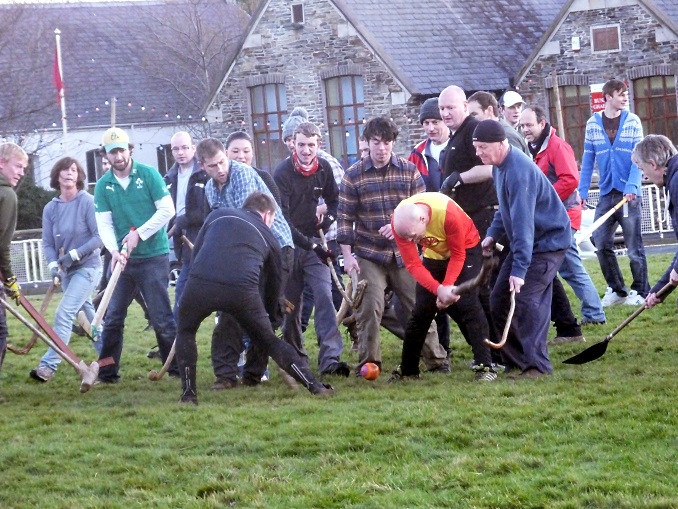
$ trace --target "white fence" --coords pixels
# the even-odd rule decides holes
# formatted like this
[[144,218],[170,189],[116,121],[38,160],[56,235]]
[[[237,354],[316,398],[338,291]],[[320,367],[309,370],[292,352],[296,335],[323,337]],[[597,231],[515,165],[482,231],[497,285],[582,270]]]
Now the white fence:
[[[651,184],[642,186],[642,201],[643,208],[642,212],[641,229],[643,235],[648,234],[659,234],[663,237],[664,233],[673,231],[670,216],[666,207],[667,203],[667,198],[665,188],[660,189],[655,185]],[[597,205],[599,198],[599,189],[589,190],[589,198],[588,202],[593,206]]]
[[46,259],[44,253],[41,239],[28,239],[30,240],[12,241],[10,248],[10,253],[12,268],[20,284],[33,283],[38,283],[48,281],[50,277]]
[[[50,277],[44,253],[41,239],[32,239],[12,242],[10,251],[13,270],[20,284],[49,282]],[[666,206],[666,191],[654,185],[643,185],[642,190],[643,208],[641,229],[643,234],[658,234],[662,236],[667,232],[673,232],[670,218]],[[589,190],[589,202],[595,206],[599,198],[599,189]]]

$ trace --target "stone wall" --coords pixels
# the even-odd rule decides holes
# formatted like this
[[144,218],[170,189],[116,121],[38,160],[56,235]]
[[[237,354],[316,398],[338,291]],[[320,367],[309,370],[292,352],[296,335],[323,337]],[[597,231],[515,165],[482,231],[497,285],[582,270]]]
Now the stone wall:
[[[666,37],[666,31],[648,11],[636,4],[604,9],[582,10],[570,12],[547,46],[558,49],[550,55],[548,50],[541,53],[519,85],[521,94],[527,101],[547,105],[547,87],[551,87],[550,76],[555,69],[559,77],[559,84],[603,83],[612,78],[628,80],[634,69],[643,66],[654,66],[657,70],[678,62],[678,40],[673,36]],[[616,24],[620,24],[621,42],[621,52],[591,53],[591,26]],[[572,37],[580,37],[580,50],[572,50]]]
[[318,0],[304,3],[305,23],[302,27],[291,23],[290,2],[282,0],[271,0],[267,9],[249,37],[234,64],[215,102],[209,109],[219,109],[222,122],[212,122],[210,126],[213,136],[223,139],[233,131],[244,128],[251,133],[252,127],[247,86],[273,75],[274,80],[283,81],[285,85],[288,113],[296,106],[302,106],[308,110],[311,122],[324,126],[327,122],[325,110],[322,76],[359,73],[363,76],[366,119],[383,114],[391,118],[402,129],[395,148],[396,153],[407,156],[414,143],[420,139],[422,132],[417,122],[420,100],[409,96],[385,65],[375,56],[335,7],[328,0]]

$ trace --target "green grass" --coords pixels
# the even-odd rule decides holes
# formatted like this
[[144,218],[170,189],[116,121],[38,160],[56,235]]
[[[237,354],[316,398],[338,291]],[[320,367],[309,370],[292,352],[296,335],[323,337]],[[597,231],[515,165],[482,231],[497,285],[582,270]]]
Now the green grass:
[[[22,358],[8,352],[0,381],[7,402],[0,406],[0,508],[348,508],[678,508],[676,456],[678,429],[676,369],[676,295],[663,305],[642,314],[612,341],[602,359],[583,366],[564,365],[561,361],[600,340],[634,310],[623,305],[609,310],[607,326],[585,328],[587,345],[564,345],[550,350],[556,373],[544,379],[512,382],[502,377],[493,384],[472,383],[470,350],[453,325],[453,374],[423,376],[423,380],[388,386],[386,373],[373,383],[353,378],[331,380],[338,392],[332,399],[316,400],[304,390],[292,391],[281,383],[274,369],[271,381],[259,387],[213,393],[208,390],[212,380],[208,351],[212,322],[204,323],[199,335],[199,407],[178,405],[179,381],[167,378],[151,383],[146,374],[160,364],[144,356],[155,340],[152,333],[142,331],[144,324],[138,308],[132,304],[123,354],[122,382],[114,386],[97,386],[84,396],[78,393],[79,380],[71,368],[63,365],[54,381],[39,385],[27,377],[44,351],[41,345]],[[385,365],[390,369],[398,362],[401,343],[386,333],[383,343]],[[671,257],[664,255],[649,258],[652,282],[663,272]],[[22,345],[30,338],[26,330],[14,320],[10,322],[11,342]],[[94,352],[83,338],[73,338],[75,352],[91,360]],[[604,286],[596,261],[586,263],[600,291]],[[318,354],[310,335],[308,341],[313,360]],[[628,279],[628,261],[624,257],[620,262]],[[346,360],[356,361],[346,342]]]

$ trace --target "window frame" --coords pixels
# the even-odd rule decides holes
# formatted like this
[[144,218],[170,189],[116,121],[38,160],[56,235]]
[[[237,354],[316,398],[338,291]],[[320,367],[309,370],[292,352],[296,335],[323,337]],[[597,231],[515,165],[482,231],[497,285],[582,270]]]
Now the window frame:
[[[632,80],[633,98],[634,111],[639,117],[643,126],[643,133],[661,134],[672,140],[678,140],[678,99],[676,95],[676,89],[678,86],[678,80],[675,75],[653,74],[654,75],[643,76]],[[654,78],[662,78],[662,95],[652,95],[652,89],[651,80]],[[663,97],[664,105],[661,116],[654,116],[652,109],[652,102]],[[671,121],[674,125],[673,132],[666,132],[666,129],[655,127],[658,125],[668,126]],[[639,86],[644,83],[647,83],[647,94],[640,93]],[[667,88],[667,79],[673,79],[673,89],[671,92]],[[672,99],[673,108],[666,108],[666,101]],[[643,109],[640,104],[645,104],[645,115],[641,114]]]
[[[586,124],[592,113],[590,98],[590,86],[582,84],[572,84],[570,85],[559,85],[558,90],[560,94],[560,100],[563,116],[564,129],[566,142],[571,146],[578,164],[581,164],[581,159],[583,154],[584,138]],[[549,105],[548,109],[551,126],[558,128],[556,111],[555,91],[554,87],[548,88]],[[576,87],[577,93],[577,105],[572,105],[567,104],[566,92],[569,87]],[[568,115],[564,112],[568,108],[577,108],[578,123],[571,125],[567,121]],[[574,140],[567,134],[571,132],[576,133]]]
[[[620,52],[622,49],[621,31],[621,27],[619,23],[612,23],[614,24],[595,25],[591,26],[590,30],[591,50],[592,54],[611,53]],[[596,30],[608,30],[613,28],[616,29],[617,37],[617,48],[613,49],[596,49],[595,39],[596,39],[594,34]]]
[[[365,112],[364,77],[360,74],[338,74],[340,75],[329,76],[323,79],[323,86],[325,109],[329,142],[329,151],[346,168],[359,159],[359,139],[363,131],[365,120]],[[344,87],[343,83],[346,79],[350,79],[350,97],[353,102],[344,102]],[[339,100],[339,104],[331,104],[331,97],[330,88],[335,81],[337,85],[337,96]],[[355,144],[355,153],[349,149],[349,141],[353,137]],[[344,112],[347,108],[352,110],[352,116],[347,118]],[[336,146],[336,139],[341,139],[341,147]],[[362,102],[357,102],[358,97],[362,97]],[[358,90],[358,79],[361,89]],[[362,110],[362,119],[359,115]],[[336,136],[338,131],[340,135]]]
[[[250,109],[252,138],[254,153],[254,164],[258,168],[272,173],[278,163],[288,156],[289,152],[282,138],[282,125],[288,114],[287,109],[285,84],[277,82],[269,82],[247,86]],[[256,103],[254,94],[259,90],[263,93],[263,111],[256,111]],[[267,87],[273,87],[275,91],[275,105],[270,105]],[[271,129],[270,116],[274,116],[277,123],[277,129]],[[278,144],[277,148],[271,151],[272,143]],[[269,107],[274,106],[275,110]]]

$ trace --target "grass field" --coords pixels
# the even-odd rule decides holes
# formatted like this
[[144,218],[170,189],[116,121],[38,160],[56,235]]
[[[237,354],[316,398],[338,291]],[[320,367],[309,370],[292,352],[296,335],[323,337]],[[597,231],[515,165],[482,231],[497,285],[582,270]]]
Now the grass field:
[[[208,391],[212,378],[208,352],[211,323],[205,321],[199,335],[199,407],[178,404],[179,381],[167,378],[151,383],[146,374],[160,364],[144,355],[154,343],[154,334],[145,331],[139,308],[133,305],[126,332],[121,384],[95,387],[85,395],[78,394],[79,381],[73,370],[63,364],[53,382],[38,384],[27,377],[44,351],[41,345],[22,358],[8,352],[0,380],[0,390],[8,402],[0,406],[0,508],[395,508],[678,508],[676,453],[678,446],[678,385],[675,381],[678,321],[675,294],[659,307],[645,312],[612,341],[604,358],[583,366],[564,365],[561,361],[600,340],[635,309],[621,305],[608,311],[608,325],[585,328],[587,345],[563,345],[550,350],[556,373],[543,379],[512,382],[501,377],[493,384],[472,383],[470,351],[453,325],[453,374],[424,375],[421,381],[387,385],[387,373],[374,382],[354,378],[332,380],[337,395],[329,399],[315,399],[304,390],[293,391],[282,384],[274,369],[271,381],[255,388],[242,388],[216,393]],[[401,342],[387,335],[383,341],[385,366],[390,370],[398,363]],[[663,272],[671,257],[666,255],[649,258],[651,283]],[[11,342],[24,345],[30,336],[20,324],[10,320]],[[89,360],[94,352],[83,338],[73,338],[74,350]],[[586,263],[600,291],[604,288],[596,261]],[[314,339],[307,335],[312,358],[316,358]],[[628,279],[628,259],[619,260]],[[346,359],[355,362],[346,340]]]

